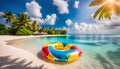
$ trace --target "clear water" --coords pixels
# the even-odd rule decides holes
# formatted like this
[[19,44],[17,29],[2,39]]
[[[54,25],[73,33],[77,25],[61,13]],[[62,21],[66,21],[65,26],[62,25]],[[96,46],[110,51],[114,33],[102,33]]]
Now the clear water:
[[[68,68],[66,64],[66,67],[65,65],[61,67],[59,66],[57,66],[61,68],[64,67],[63,69],[68,69],[66,68],[73,69],[77,69],[75,68],[80,69],[120,69],[120,35],[66,35],[64,36],[49,36],[36,38],[28,39],[24,40],[24,41],[26,44],[26,46],[31,47],[36,51],[39,52],[42,46],[47,43],[52,42],[61,42],[72,43],[79,47],[83,52],[83,54],[81,58],[77,61],[72,64],[71,62],[71,68],[69,63]],[[76,63],[76,67],[75,65]]]

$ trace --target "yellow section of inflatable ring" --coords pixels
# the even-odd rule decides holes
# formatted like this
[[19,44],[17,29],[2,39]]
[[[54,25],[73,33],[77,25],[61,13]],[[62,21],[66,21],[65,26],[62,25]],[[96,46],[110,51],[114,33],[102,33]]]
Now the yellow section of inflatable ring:
[[55,59],[53,55],[51,54],[49,54],[48,57],[51,61],[55,61]]

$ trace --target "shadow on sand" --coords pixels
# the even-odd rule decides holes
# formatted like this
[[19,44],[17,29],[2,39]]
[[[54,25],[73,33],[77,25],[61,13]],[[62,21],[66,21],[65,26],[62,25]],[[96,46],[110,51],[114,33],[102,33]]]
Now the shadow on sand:
[[10,56],[3,56],[5,57],[0,57],[0,69],[46,69],[48,68],[43,68],[44,66],[44,64],[38,67],[30,67],[30,64],[32,64],[32,61],[27,63],[26,64],[26,60],[24,59],[20,61],[17,61],[21,58],[10,59]]

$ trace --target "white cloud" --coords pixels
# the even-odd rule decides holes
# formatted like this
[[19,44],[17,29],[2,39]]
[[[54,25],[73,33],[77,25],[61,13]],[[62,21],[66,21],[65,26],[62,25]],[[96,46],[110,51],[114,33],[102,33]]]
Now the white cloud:
[[59,13],[62,14],[68,14],[69,12],[68,5],[67,1],[61,0],[53,0],[53,4],[58,7]]
[[83,32],[92,31],[98,31],[96,30],[100,29],[101,26],[99,25],[100,26],[96,26],[99,24],[89,24],[84,22],[79,24],[79,23],[76,22],[74,25],[74,29],[77,31]]
[[112,23],[120,23],[120,17],[115,15],[112,15],[111,22]]
[[42,17],[41,8],[42,8],[38,3],[33,0],[32,2],[28,3],[26,3],[26,8],[29,15],[33,17]]
[[5,13],[1,11],[0,12],[0,16],[1,18],[4,14],[5,16]]
[[69,19],[68,18],[65,22],[67,26],[70,26],[72,23],[73,22]]
[[44,24],[54,25],[56,21],[57,17],[56,14],[47,15],[45,19],[42,18],[41,8],[42,8],[37,2],[33,0],[32,2],[28,3],[26,3],[27,12],[24,12],[28,15],[29,15],[31,20],[33,21],[37,21],[37,23]]
[[120,32],[119,28],[120,30],[120,17],[116,16],[112,16],[112,17],[111,21],[104,20],[102,21],[97,21],[97,19],[95,23],[88,23],[84,22],[80,23],[75,22],[77,23],[73,23],[73,27],[70,28],[70,30],[67,30],[69,34],[70,33],[74,34],[72,33],[77,34],[119,34]]
[[54,25],[56,21],[57,16],[55,15],[57,14],[52,14],[51,16],[49,15],[46,16],[45,23],[52,25]]
[[31,17],[29,18],[33,21],[36,21],[37,23],[44,24],[44,19],[39,18],[35,17]]
[[110,25],[109,24],[108,28],[115,29],[120,29],[120,17],[118,16],[112,15]]
[[82,23],[75,22],[75,23],[72,21],[71,20],[72,24],[71,25],[73,26],[68,27],[64,27],[60,29],[66,29],[68,33],[75,34],[120,34],[120,17],[118,16],[112,15],[111,18],[111,20],[105,19],[100,20],[96,19],[95,18],[95,22],[93,23],[82,22]]
[[77,22],[74,24],[74,26],[75,30],[80,31],[80,27]]
[[57,14],[53,14],[50,16],[51,15],[47,15],[45,19],[32,17],[29,18],[33,21],[37,21],[37,23],[44,24],[54,25],[56,21],[57,16],[55,15]]
[[80,2],[79,1],[75,1],[74,6],[74,8],[79,8],[79,4]]

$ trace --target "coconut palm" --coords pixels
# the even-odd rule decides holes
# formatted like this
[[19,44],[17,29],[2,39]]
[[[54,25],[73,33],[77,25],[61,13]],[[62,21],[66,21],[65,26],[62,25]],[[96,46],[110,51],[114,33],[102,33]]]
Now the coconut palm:
[[31,21],[29,20],[29,16],[27,14],[23,13],[21,14],[17,14],[17,18],[18,22],[17,21],[18,25],[22,26],[26,26],[25,27],[30,29],[31,31],[33,29],[31,23],[30,25]]
[[39,26],[35,20],[32,24],[33,30],[34,31],[38,31],[39,30]]
[[40,28],[39,32],[47,32],[47,28],[46,30],[45,26],[42,26],[42,28]]
[[13,14],[12,11],[6,11],[8,12],[3,12],[6,14],[2,17],[6,18],[6,23],[10,23],[9,22],[11,23],[14,22],[16,18]]
[[100,20],[104,18],[111,20],[109,19],[111,19],[111,15],[114,14],[118,16],[120,16],[120,7],[118,3],[120,2],[120,0],[95,0],[91,2],[89,6],[95,6],[102,5],[95,13],[93,17],[94,19],[98,17],[99,21]]
[[22,26],[23,26],[27,27],[30,21],[28,15],[27,15],[24,13],[20,14],[17,14],[18,18],[16,19],[18,19],[18,23]]

